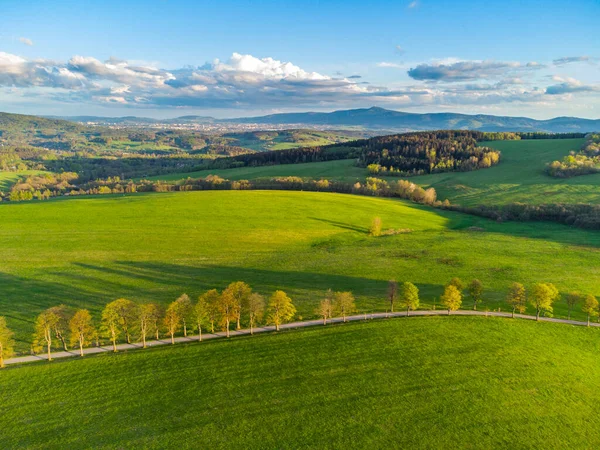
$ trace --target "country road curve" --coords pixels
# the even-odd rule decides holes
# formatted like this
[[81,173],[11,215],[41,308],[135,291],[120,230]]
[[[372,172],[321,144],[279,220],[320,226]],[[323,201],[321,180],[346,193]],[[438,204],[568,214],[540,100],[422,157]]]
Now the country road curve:
[[[506,312],[497,312],[466,310],[452,311],[449,315],[447,310],[417,310],[408,312],[408,317],[421,316],[485,316],[511,318],[513,314]],[[407,317],[407,311],[375,313],[360,314],[345,317],[347,322],[354,321],[391,318],[396,317]],[[47,354],[39,354],[6,359],[5,364],[10,365],[41,361],[47,361]],[[319,326],[323,326],[322,318],[314,320],[294,322],[280,325],[280,330]],[[540,317],[538,321],[567,324],[579,326],[588,326],[587,322],[563,319]],[[85,348],[83,351],[84,355],[113,352],[112,345],[106,346]],[[52,359],[59,359],[80,356],[78,348],[70,351],[58,351],[52,353]],[[117,351],[143,349],[142,343],[134,343],[130,344],[117,344]],[[225,332],[217,332],[215,333],[203,333],[202,340],[209,340],[227,337]],[[184,337],[178,337],[174,339],[175,344],[193,342],[198,342],[198,335]],[[171,345],[170,339],[146,341],[147,347]],[[275,326],[255,327],[254,334],[275,331]],[[250,335],[250,329],[230,330],[230,336]],[[536,320],[536,316],[520,314],[514,314],[515,318],[530,320]],[[341,317],[328,319],[328,323],[340,323],[344,321]],[[593,327],[600,327],[600,323],[589,323]]]

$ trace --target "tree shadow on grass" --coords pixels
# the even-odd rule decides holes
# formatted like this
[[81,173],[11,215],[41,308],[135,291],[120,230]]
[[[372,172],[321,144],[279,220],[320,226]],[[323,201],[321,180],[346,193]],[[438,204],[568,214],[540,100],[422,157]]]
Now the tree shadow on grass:
[[462,231],[470,233],[483,232],[523,238],[549,241],[579,247],[600,247],[600,231],[583,229],[548,221],[532,221],[524,222],[514,221],[498,222],[494,220],[465,213],[449,211],[418,204],[408,204],[407,206],[429,213],[433,213],[446,219],[448,223],[444,224],[449,230]]
[[355,225],[349,224],[342,222],[329,220],[321,218],[313,217],[307,217],[309,219],[329,224],[342,229],[353,231],[361,233],[367,233],[369,232],[368,228],[364,227],[360,227]]

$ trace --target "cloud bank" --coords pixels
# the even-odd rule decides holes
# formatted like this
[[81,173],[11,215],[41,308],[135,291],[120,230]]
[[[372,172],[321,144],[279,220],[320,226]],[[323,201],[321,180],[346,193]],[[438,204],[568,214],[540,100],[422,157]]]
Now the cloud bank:
[[227,60],[218,60],[196,67],[190,66],[169,70],[146,64],[135,63],[113,57],[104,61],[88,56],[74,56],[67,61],[55,61],[44,59],[29,59],[0,51],[0,89],[9,95],[26,97],[55,102],[106,105],[141,108],[184,108],[209,109],[214,108],[259,109],[291,107],[348,107],[378,104],[384,106],[407,107],[435,105],[452,107],[473,105],[488,106],[506,103],[543,104],[547,102],[566,101],[574,95],[589,95],[599,93],[598,86],[580,82],[571,78],[544,78],[536,75],[549,66],[535,62],[523,63],[507,61],[464,61],[452,59],[414,64],[407,72],[408,65],[386,62],[375,65],[385,70],[396,70],[406,81],[379,86],[362,80],[359,75],[333,77],[320,73],[306,70],[290,62],[235,53]]

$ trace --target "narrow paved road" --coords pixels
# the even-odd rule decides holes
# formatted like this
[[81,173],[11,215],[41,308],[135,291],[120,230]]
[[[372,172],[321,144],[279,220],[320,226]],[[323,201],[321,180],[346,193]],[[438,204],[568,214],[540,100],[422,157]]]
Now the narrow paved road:
[[[406,317],[406,311],[402,312],[362,314],[346,317],[346,321],[355,321],[396,317]],[[467,310],[457,310],[449,315],[511,317],[511,313],[503,312],[490,312]],[[12,358],[4,361],[6,365],[24,363],[47,360],[47,356],[43,354]],[[323,325],[322,319],[296,322],[281,325],[279,329],[291,329]],[[409,312],[409,316],[419,316],[448,315],[448,310],[418,310]],[[580,326],[587,326],[587,322],[576,321],[572,320],[540,317],[539,321],[568,324]],[[52,353],[52,358],[56,359],[80,356],[78,350],[62,351]],[[85,348],[84,355],[110,352],[114,351],[111,346]],[[125,350],[142,349],[142,343],[135,343],[131,344],[117,344],[117,351]],[[203,341],[226,337],[225,331],[215,333],[203,333]],[[147,347],[152,347],[172,344],[169,339],[147,341]],[[181,337],[175,338],[175,344],[197,341],[199,336],[195,336]],[[275,326],[254,328],[254,334],[275,331]],[[247,335],[251,333],[249,329],[230,331],[230,336]],[[535,320],[535,316],[519,314],[515,314],[515,318],[530,320]],[[339,323],[344,321],[338,317],[328,320],[328,323]],[[591,327],[600,327],[600,323],[590,323]]]

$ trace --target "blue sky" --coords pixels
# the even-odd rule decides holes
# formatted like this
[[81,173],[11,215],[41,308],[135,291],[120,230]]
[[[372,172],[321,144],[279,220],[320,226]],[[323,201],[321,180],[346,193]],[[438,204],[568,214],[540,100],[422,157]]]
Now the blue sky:
[[0,110],[35,114],[57,114],[142,115],[162,118],[195,113],[226,117],[288,111],[327,110],[374,106],[417,112],[449,111],[530,116],[541,118],[562,115],[600,117],[600,39],[598,31],[600,4],[597,0],[476,2],[472,1],[293,1],[174,1],[170,0],[122,1],[27,1],[0,0]]

